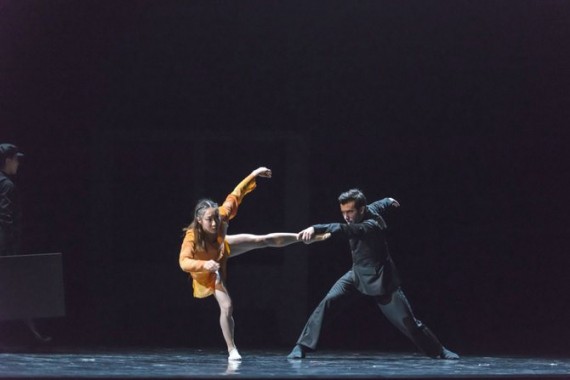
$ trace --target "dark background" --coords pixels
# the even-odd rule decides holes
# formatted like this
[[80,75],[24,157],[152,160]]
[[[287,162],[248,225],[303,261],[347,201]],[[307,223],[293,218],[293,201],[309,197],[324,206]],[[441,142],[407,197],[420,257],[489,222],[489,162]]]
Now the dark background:
[[[342,221],[335,198],[350,187],[360,187],[371,201],[390,195],[403,205],[388,216],[391,248],[416,314],[451,348],[461,353],[568,354],[570,303],[568,289],[568,145],[570,110],[570,2],[561,0],[511,1],[74,1],[1,0],[0,5],[0,140],[15,143],[27,154],[18,176],[25,216],[23,253],[63,252],[67,317],[41,321],[56,345],[152,345],[224,348],[214,299],[193,300],[189,282],[177,263],[182,228],[189,222],[196,199],[206,196],[220,201],[248,172],[261,165],[274,169],[274,179],[259,181],[258,189],[247,197],[230,231],[258,233],[299,230],[313,223]],[[351,263],[346,242],[335,240],[316,245],[253,252],[229,262],[229,287],[235,302],[236,341],[241,348],[291,347],[313,307]],[[362,300],[324,331],[321,348],[412,350],[411,344],[384,320],[373,305]]]

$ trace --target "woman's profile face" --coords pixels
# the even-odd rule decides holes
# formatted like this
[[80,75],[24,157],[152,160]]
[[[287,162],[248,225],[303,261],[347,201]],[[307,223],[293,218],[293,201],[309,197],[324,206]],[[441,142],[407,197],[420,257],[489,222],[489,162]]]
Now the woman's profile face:
[[217,208],[207,208],[201,216],[197,218],[198,223],[201,225],[203,230],[208,234],[217,234],[218,229],[220,222],[219,212]]

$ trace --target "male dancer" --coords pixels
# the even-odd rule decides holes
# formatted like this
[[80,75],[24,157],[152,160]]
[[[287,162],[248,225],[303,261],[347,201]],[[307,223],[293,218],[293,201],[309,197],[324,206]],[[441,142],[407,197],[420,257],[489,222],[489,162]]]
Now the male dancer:
[[367,205],[365,195],[359,189],[352,189],[339,195],[340,210],[346,223],[317,224],[299,232],[299,239],[309,241],[317,234],[329,233],[333,235],[342,235],[348,238],[352,255],[353,267],[335,283],[314,311],[307,322],[292,352],[288,355],[289,359],[303,359],[307,351],[316,349],[325,317],[330,310],[349,298],[362,294],[372,298],[386,317],[421,350],[430,357],[441,359],[459,359],[458,355],[445,348],[427,326],[415,318],[410,305],[401,288],[395,265],[389,253],[385,234],[387,225],[382,216],[388,206],[399,207],[399,203],[394,198],[385,198]]

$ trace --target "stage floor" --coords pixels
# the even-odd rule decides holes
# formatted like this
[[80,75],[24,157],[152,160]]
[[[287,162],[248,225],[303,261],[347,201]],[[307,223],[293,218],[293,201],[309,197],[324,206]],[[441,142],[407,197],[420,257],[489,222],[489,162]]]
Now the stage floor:
[[306,378],[325,379],[362,378],[424,379],[428,378],[447,379],[491,378],[512,379],[526,378],[549,379],[570,378],[570,358],[471,356],[463,356],[460,361],[435,360],[413,353],[319,351],[309,355],[303,360],[286,360],[287,351],[240,350],[244,360],[240,362],[228,362],[226,353],[220,350],[207,350],[171,348],[149,348],[75,349],[52,348],[41,352],[0,352],[0,378],[102,378],[159,379],[182,378],[194,379],[237,378],[262,378],[283,379]]

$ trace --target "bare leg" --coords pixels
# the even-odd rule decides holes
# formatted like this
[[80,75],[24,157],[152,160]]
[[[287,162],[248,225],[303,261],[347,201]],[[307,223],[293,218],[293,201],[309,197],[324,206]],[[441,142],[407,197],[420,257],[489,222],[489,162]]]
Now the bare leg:
[[216,287],[214,295],[220,307],[220,324],[224,338],[226,342],[228,351],[230,354],[230,359],[240,360],[241,358],[237,352],[237,349],[234,340],[234,326],[232,301],[224,284],[220,282],[216,284]]

